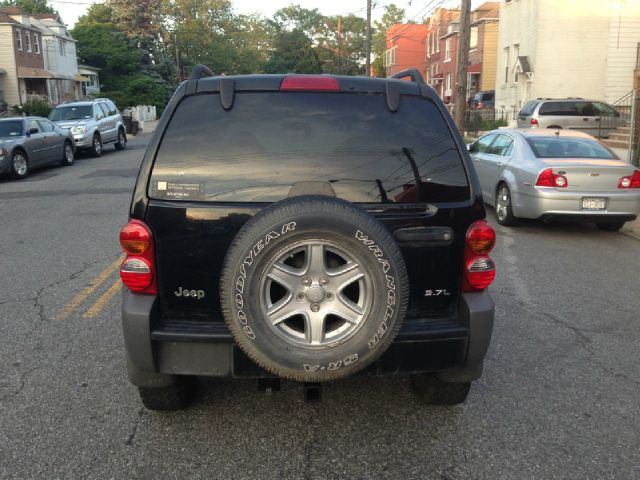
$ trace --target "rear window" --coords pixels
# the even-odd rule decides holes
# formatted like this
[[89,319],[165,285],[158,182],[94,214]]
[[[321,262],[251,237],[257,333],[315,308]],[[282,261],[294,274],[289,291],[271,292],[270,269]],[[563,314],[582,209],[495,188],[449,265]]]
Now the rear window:
[[596,141],[588,138],[566,137],[527,137],[527,141],[531,147],[536,157],[541,158],[587,158],[610,159],[616,158],[609,150]]
[[591,102],[582,101],[574,102],[568,101],[570,102],[546,102],[542,104],[539,110],[539,115],[568,116],[593,116],[595,113]]
[[522,108],[519,114],[521,116],[529,116],[533,115],[535,109],[538,104],[538,102],[534,101],[530,101]]
[[302,192],[311,185],[304,182],[322,182],[325,191],[331,188],[337,196],[353,202],[425,202],[460,201],[469,199],[469,186],[460,153],[442,116],[433,103],[418,97],[403,97],[398,113],[389,112],[383,95],[280,92],[241,92],[236,94],[233,108],[228,111],[221,109],[218,94],[185,97],[174,114],[158,150],[152,172],[149,193],[152,198],[191,201],[273,202],[287,197],[292,188]]

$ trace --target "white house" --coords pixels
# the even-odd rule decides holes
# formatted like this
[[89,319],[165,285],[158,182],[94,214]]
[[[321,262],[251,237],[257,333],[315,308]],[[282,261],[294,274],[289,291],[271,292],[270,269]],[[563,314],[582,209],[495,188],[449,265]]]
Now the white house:
[[99,93],[100,91],[99,68],[79,64],[78,67],[79,75],[87,80],[83,80],[81,84],[82,96],[84,97]]
[[498,57],[495,103],[497,109],[518,109],[530,99],[578,97],[602,100],[613,103],[632,90],[640,40],[640,0],[501,0]]

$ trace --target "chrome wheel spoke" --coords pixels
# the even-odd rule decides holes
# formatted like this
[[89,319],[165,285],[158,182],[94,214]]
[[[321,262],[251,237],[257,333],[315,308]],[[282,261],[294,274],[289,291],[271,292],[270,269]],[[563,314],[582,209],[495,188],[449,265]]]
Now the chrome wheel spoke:
[[267,311],[268,318],[272,325],[276,325],[296,315],[306,313],[300,308],[302,307],[293,300],[293,295],[289,294],[270,306]]
[[302,275],[299,271],[281,262],[276,262],[267,275],[268,278],[284,287],[290,293],[294,292],[299,287]]
[[323,341],[325,337],[325,316],[322,312],[312,313],[314,312],[305,314],[305,338],[308,343],[312,345],[320,345]]
[[330,284],[335,290],[336,292],[340,292],[345,288],[354,282],[362,278],[364,274],[357,263],[352,261],[350,261],[338,268],[332,269],[327,272]]
[[364,313],[364,309],[354,302],[347,298],[340,294],[334,308],[333,313],[344,320],[352,324],[357,324],[361,319]]
[[306,251],[306,266],[305,273],[308,275],[318,276],[324,274],[326,270],[325,263],[325,248],[323,244],[315,244],[308,245]]

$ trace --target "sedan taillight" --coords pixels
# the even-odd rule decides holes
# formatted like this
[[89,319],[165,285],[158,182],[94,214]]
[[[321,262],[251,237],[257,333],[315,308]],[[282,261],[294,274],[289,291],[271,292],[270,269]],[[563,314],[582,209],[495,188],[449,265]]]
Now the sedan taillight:
[[530,126],[533,127],[538,127],[539,125],[539,123],[537,119],[533,118],[530,121]]
[[549,168],[544,170],[540,173],[536,183],[536,186],[564,188],[568,187],[568,182],[566,176],[558,174],[555,174],[551,168]]
[[620,178],[618,185],[618,189],[627,189],[640,188],[640,170],[635,170],[631,176],[627,176]]
[[158,293],[155,271],[155,261],[152,234],[146,224],[138,220],[132,220],[121,229],[120,236],[120,243],[127,256],[123,262],[120,269],[120,274],[123,284],[133,292],[140,294],[154,295]]

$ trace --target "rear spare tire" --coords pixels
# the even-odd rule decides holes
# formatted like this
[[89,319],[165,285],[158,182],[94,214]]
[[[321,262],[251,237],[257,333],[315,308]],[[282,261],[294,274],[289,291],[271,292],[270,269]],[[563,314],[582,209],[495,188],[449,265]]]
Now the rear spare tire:
[[281,201],[262,210],[245,224],[235,238],[225,257],[220,284],[223,316],[239,347],[260,366],[281,377],[301,381],[326,381],[348,376],[372,363],[383,353],[393,340],[404,318],[409,292],[406,269],[400,250],[385,227],[362,209],[345,201],[323,196],[300,196]]

